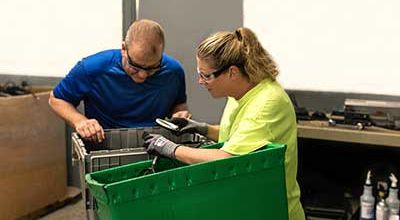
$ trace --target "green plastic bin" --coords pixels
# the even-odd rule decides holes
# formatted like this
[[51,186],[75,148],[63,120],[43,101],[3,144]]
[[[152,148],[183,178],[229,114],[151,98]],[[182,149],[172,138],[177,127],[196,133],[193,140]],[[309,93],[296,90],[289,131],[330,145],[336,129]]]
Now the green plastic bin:
[[[100,219],[105,220],[129,219],[158,220],[226,220],[252,220],[259,219],[282,220],[288,219],[284,163],[285,145],[271,144],[258,151],[245,155],[191,165],[185,165],[176,161],[163,158],[157,164],[157,173],[142,176],[143,171],[151,166],[152,160],[139,162],[118,167],[87,174],[86,178],[90,191],[95,198],[98,206],[97,213]],[[222,143],[206,146],[206,148],[220,148]]]

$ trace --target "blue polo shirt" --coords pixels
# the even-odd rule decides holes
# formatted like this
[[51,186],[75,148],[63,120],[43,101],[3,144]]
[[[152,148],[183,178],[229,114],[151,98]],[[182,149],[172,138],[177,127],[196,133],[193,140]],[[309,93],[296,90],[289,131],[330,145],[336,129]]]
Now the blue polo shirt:
[[162,59],[161,69],[152,76],[147,78],[144,83],[136,83],[127,75],[122,67],[121,50],[116,49],[103,51],[85,58],[78,62],[61,82],[57,85],[53,91],[55,97],[66,101],[77,107],[83,99],[85,108],[85,115],[90,119],[96,119],[103,128],[120,128],[143,127],[154,126],[154,122],[156,118],[163,118],[170,115],[174,106],[178,104],[186,103],[185,82],[185,78],[183,69],[178,61],[164,53]]

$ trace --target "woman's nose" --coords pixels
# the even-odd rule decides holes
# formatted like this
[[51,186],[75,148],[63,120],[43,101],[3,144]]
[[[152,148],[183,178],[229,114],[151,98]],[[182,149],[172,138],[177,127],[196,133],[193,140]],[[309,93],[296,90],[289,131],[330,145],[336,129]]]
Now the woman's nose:
[[200,76],[198,76],[198,83],[201,85],[205,85],[206,83],[206,81]]

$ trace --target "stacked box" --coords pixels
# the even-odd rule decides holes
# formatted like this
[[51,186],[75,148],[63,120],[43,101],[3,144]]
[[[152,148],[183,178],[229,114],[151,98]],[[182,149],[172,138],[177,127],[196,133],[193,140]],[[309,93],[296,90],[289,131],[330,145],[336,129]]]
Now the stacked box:
[[[87,174],[86,179],[91,192],[96,199],[98,206],[96,212],[101,220],[146,219],[193,220],[220,220],[224,219],[235,220],[288,219],[284,161],[285,161],[285,145],[272,144],[261,150],[245,155],[232,157],[214,161],[190,165],[185,165],[174,160],[163,158],[159,160],[155,167],[156,172],[148,175],[143,175],[143,170],[149,169],[153,163],[149,160]],[[221,143],[206,147],[211,148],[221,148]]]
[[49,108],[48,101],[51,87],[42,87],[36,86],[31,89],[34,94],[6,97],[0,97],[0,177],[0,219],[19,219],[36,212],[65,198],[67,190],[67,178],[65,132],[65,123]]
[[73,152],[74,157],[78,159],[81,184],[82,196],[85,202],[85,207],[88,219],[97,219],[95,212],[96,206],[95,202],[90,194],[85,181],[85,175],[89,173],[140,161],[152,159],[143,146],[144,142],[142,136],[144,132],[160,134],[174,142],[195,147],[208,142],[206,138],[197,134],[184,134],[180,136],[176,136],[169,131],[159,127],[149,127],[147,128],[111,129],[105,130],[105,141],[99,144],[86,141],[80,138],[76,132],[72,134]]

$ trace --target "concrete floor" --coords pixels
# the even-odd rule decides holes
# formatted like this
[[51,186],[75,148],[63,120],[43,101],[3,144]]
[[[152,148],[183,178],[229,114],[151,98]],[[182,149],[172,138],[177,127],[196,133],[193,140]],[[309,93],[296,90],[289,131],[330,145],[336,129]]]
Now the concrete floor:
[[65,206],[58,209],[38,219],[41,220],[86,220],[86,215],[83,204],[83,200],[79,199],[78,201],[74,201],[70,203]]

